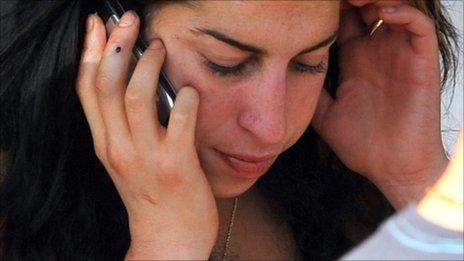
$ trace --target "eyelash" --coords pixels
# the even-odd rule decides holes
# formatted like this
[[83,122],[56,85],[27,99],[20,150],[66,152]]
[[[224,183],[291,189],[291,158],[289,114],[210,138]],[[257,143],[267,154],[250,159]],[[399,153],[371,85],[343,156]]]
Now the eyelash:
[[[237,76],[242,75],[246,71],[247,67],[251,61],[246,61],[237,65],[233,66],[223,66],[215,63],[205,58],[204,64],[215,74],[222,77]],[[325,61],[321,61],[318,65],[312,66],[299,62],[294,62],[293,66],[292,66],[295,71],[299,73],[307,73],[312,74],[323,73],[327,70]]]
[[326,71],[326,63],[323,61],[322,61],[317,65],[313,66],[307,65],[303,63],[297,62],[294,63],[294,67],[297,72],[304,73],[308,73],[312,74],[323,73]]
[[207,59],[205,59],[204,63],[213,73],[217,75],[222,77],[235,76],[241,75],[245,72],[246,68],[250,61],[246,61],[234,66],[224,66],[214,63],[211,61]]

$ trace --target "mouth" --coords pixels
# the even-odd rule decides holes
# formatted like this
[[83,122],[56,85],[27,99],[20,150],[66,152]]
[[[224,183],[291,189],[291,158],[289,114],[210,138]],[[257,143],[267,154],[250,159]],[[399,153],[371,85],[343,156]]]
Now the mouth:
[[238,177],[248,179],[255,179],[263,175],[270,167],[278,155],[274,154],[261,155],[241,154],[232,154],[220,151],[216,149],[215,150],[226,164],[227,165],[234,170],[234,172]]

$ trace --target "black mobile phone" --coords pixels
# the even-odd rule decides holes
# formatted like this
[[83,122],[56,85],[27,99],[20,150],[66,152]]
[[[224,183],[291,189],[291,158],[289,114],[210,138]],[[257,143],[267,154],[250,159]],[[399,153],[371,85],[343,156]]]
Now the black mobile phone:
[[[176,93],[175,89],[163,71],[161,71],[158,83],[157,94],[157,99],[156,103],[159,122],[166,127],[169,119],[170,112],[174,104]],[[97,13],[102,18],[105,23],[108,35],[114,27],[117,25],[122,16],[126,11],[123,5],[117,0],[97,0]],[[141,57],[147,46],[144,40],[139,36],[133,48],[133,56],[136,61]]]

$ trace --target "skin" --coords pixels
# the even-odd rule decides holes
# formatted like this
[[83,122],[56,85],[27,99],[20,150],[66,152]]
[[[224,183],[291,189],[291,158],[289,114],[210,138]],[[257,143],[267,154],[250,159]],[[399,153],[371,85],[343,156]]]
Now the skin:
[[[234,175],[234,170],[222,162],[215,149],[232,154],[267,154],[278,155],[296,142],[308,125],[315,110],[324,79],[326,73],[299,73],[292,69],[292,64],[296,61],[311,65],[327,62],[329,45],[317,50],[303,55],[298,55],[299,52],[318,43],[334,34],[338,28],[339,3],[335,1],[319,2],[268,3],[218,2],[213,1],[192,7],[184,4],[168,5],[160,10],[152,23],[148,38],[162,38],[168,52],[164,68],[175,86],[192,86],[199,92],[200,100],[195,138],[197,151],[207,178],[216,197],[227,198],[239,195],[248,189],[256,182],[257,178],[245,179]],[[264,49],[266,53],[257,55],[258,64],[250,65],[243,75],[222,77],[213,73],[210,68],[203,64],[204,56],[215,63],[230,66],[239,64],[255,54],[238,49],[209,35],[196,32],[197,28],[213,29],[241,42]],[[303,31],[312,33],[306,35],[300,34]]]
[[[409,201],[419,200],[425,188],[433,184],[445,169],[448,162],[441,139],[440,124],[440,76],[437,37],[433,21],[418,10],[406,4],[407,1],[385,1],[365,0],[363,1],[349,1],[342,13],[341,33],[338,42],[340,46],[340,74],[341,80],[335,101],[323,92],[319,101],[318,108],[311,122],[315,129],[331,147],[348,167],[372,181],[398,210]],[[371,38],[366,36],[367,27],[363,24],[371,24],[379,18],[386,22]],[[358,16],[355,7],[360,7]]]
[[[223,219],[223,213],[218,213],[216,198],[237,196],[250,188],[257,180],[239,178],[215,156],[214,148],[230,153],[280,153],[296,142],[310,122],[347,166],[374,182],[397,208],[421,193],[423,188],[438,176],[446,165],[439,129],[439,86],[438,51],[433,23],[420,12],[398,1],[348,1],[360,8],[360,17],[348,3],[343,4],[343,14],[338,43],[340,48],[341,81],[336,100],[332,100],[322,88],[324,73],[299,73],[294,70],[295,61],[313,65],[327,58],[328,46],[304,55],[298,53],[330,36],[338,29],[339,1],[279,2],[208,2],[192,6],[170,4],[160,10],[149,33],[149,38],[155,38],[138,63],[133,74],[129,74],[131,50],[139,30],[140,21],[137,16],[131,25],[118,24],[107,40],[103,20],[91,14],[76,88],[91,129],[96,153],[111,177],[128,211],[132,244],[126,257],[137,259],[207,259],[216,240],[219,221]],[[230,66],[246,59],[249,54],[214,39],[191,31],[192,27],[212,27],[242,42],[267,50],[241,76],[219,77],[202,64],[200,53],[217,63]],[[179,91],[167,129],[161,126],[156,118],[155,88],[162,65]],[[366,26],[379,17],[387,23],[371,38],[366,37]],[[396,5],[395,12],[386,12],[376,9],[385,5]]]

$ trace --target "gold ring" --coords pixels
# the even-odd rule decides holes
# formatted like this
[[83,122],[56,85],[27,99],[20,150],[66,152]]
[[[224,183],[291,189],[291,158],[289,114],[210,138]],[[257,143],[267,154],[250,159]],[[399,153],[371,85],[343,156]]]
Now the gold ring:
[[380,19],[376,21],[370,26],[370,31],[369,36],[372,37],[375,32],[384,22],[382,19]]

